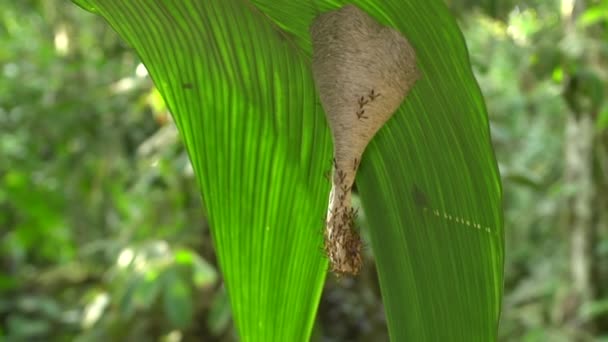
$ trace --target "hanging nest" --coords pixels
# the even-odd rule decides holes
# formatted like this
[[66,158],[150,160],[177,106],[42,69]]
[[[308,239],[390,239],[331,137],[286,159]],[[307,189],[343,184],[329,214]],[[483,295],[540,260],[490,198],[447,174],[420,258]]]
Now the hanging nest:
[[340,9],[323,14],[314,21],[311,27],[313,50],[312,66],[314,79],[333,135],[334,151],[332,182],[325,232],[325,250],[330,260],[332,271],[338,274],[358,274],[362,264],[361,250],[362,246],[361,239],[354,227],[355,212],[351,205],[351,190],[362,155],[370,140],[398,108],[420,75],[416,67],[416,57],[414,49],[398,31],[381,25],[355,5],[347,5]]

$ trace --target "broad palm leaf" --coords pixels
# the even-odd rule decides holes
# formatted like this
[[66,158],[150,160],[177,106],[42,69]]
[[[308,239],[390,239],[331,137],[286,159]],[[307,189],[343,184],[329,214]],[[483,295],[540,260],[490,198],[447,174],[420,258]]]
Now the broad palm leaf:
[[[309,27],[316,14],[341,7],[344,1],[237,0],[73,0],[83,7],[103,16],[138,53],[171,110],[195,170],[230,299],[239,337],[244,341],[296,341],[309,339],[328,263],[320,250],[329,186],[322,174],[330,168],[332,142],[312,78]],[[485,104],[472,74],[464,41],[451,15],[440,0],[361,0],[352,2],[382,23],[400,31],[416,50],[421,77],[392,119],[380,130],[365,152],[356,181],[369,225],[372,247],[375,257],[392,341],[495,341],[501,303],[504,250],[500,178],[491,145]]]

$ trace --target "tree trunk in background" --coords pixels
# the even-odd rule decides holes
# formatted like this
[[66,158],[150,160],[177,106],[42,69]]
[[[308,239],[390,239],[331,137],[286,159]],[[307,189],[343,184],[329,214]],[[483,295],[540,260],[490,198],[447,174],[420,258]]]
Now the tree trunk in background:
[[[595,297],[605,301],[608,297],[608,265],[608,237],[608,129],[604,129],[603,133],[599,134],[596,138],[595,147],[594,163],[596,171],[594,175],[595,185],[595,195],[594,202],[595,206],[594,225],[597,238],[594,240],[599,242],[594,257],[599,261],[595,263],[592,271],[593,283],[595,287]],[[595,322],[595,326],[599,328],[597,332],[600,335],[605,335],[608,331],[608,311],[603,311],[594,318]]]
[[570,115],[566,124],[565,143],[565,168],[564,173],[566,186],[568,190],[567,205],[567,218],[566,222],[570,236],[570,267],[572,292],[570,302],[575,304],[567,305],[572,309],[579,312],[569,313],[563,313],[563,317],[571,324],[574,331],[591,331],[590,322],[581,321],[580,309],[582,305],[592,300],[594,294],[592,282],[593,246],[593,240],[594,230],[592,225],[594,188],[592,174],[593,146],[594,125],[591,116],[579,113]]
[[[567,190],[566,213],[566,222],[570,240],[570,295],[563,304],[560,320],[569,326],[574,338],[578,340],[594,334],[595,330],[594,320],[585,316],[582,309],[594,300],[596,294],[594,290],[593,277],[595,260],[594,255],[595,246],[594,205],[595,190],[593,174],[594,148],[594,116],[584,104],[581,99],[585,97],[582,77],[579,69],[567,70],[573,72],[563,95],[571,110],[566,123],[565,140],[565,151],[564,184]],[[566,41],[575,42],[580,38],[577,31],[576,18],[584,9],[584,2],[575,0],[562,0],[561,12],[564,25],[564,33]],[[585,63],[587,55],[585,50],[568,57],[579,63]]]

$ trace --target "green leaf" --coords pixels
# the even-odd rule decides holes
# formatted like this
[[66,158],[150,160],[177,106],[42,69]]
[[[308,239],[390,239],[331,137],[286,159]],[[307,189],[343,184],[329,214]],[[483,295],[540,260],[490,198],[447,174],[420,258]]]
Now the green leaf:
[[592,5],[584,11],[578,20],[578,24],[582,26],[582,27],[586,27],[603,21],[608,21],[608,1],[605,0],[595,5]]
[[211,332],[215,336],[219,336],[222,332],[226,330],[229,325],[230,321],[230,304],[224,288],[221,288],[218,293],[214,296],[209,313],[207,317],[207,324]]
[[[136,0],[87,0],[138,52],[173,114],[192,161],[202,194],[241,341],[308,341],[327,264],[318,249],[329,187],[322,175],[329,165],[331,142],[311,78],[310,63],[311,49],[308,28],[318,12],[339,8],[341,1],[231,0]],[[371,143],[363,157],[357,181],[368,222],[392,341],[495,341],[502,296],[504,245],[500,179],[490,140],[488,120],[481,93],[473,77],[462,34],[441,0],[352,1],[379,21],[400,30],[414,46],[422,76],[395,115]]]
[[188,266],[191,270],[193,283],[198,287],[205,287],[212,286],[217,279],[217,274],[215,269],[208,262],[197,255],[192,250],[186,249],[180,249],[174,252],[174,257],[176,264]]
[[322,111],[317,104],[308,59],[289,37],[248,1],[90,1],[94,7],[138,53],[174,116],[176,124],[185,143],[199,183],[240,338],[245,341],[287,341],[306,340],[311,331],[328,263],[320,250],[324,214],[329,186],[322,175],[329,166],[331,144]]
[[596,120],[596,129],[599,133],[600,132],[608,128],[608,103],[607,101],[599,112],[598,116]]
[[158,281],[159,277],[156,271],[148,271],[144,277],[138,277],[136,281],[136,286],[133,291],[131,300],[131,304],[137,308],[150,309],[157,299],[162,287],[162,282]]
[[195,285],[200,288],[210,287],[216,282],[217,278],[217,273],[213,266],[203,259],[197,256],[194,258],[193,269],[193,274],[192,278]]
[[[391,1],[392,7],[386,4],[384,14],[410,41],[416,50],[422,76],[398,112],[372,142],[363,158],[357,183],[368,220],[391,337],[395,341],[496,341],[501,304],[503,281],[504,243],[501,185],[497,165],[491,145],[488,120],[483,99],[470,67],[464,40],[452,16],[440,1]],[[382,19],[383,13],[370,7],[370,12]]]
[[176,270],[168,270],[164,276],[164,288],[163,296],[164,310],[170,323],[177,328],[186,328],[192,323],[193,313],[192,290],[177,274]]

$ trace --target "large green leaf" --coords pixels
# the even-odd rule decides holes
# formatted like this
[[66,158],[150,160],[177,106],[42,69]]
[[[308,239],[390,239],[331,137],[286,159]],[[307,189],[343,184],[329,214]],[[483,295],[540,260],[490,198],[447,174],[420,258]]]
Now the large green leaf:
[[315,101],[315,91],[307,61],[293,42],[278,30],[275,25],[249,3],[241,1],[139,1],[85,1],[79,4],[102,15],[138,53],[172,112],[191,159],[200,187],[240,337],[245,341],[291,341],[305,339],[310,335],[327,265],[321,251],[322,225],[329,186],[323,176],[331,157],[331,143],[323,115]]
[[[391,337],[394,341],[490,341],[496,339],[502,297],[504,246],[501,185],[497,165],[491,145],[487,115],[482,96],[472,73],[463,37],[450,13],[441,1],[420,1],[385,0],[381,1],[352,1],[381,22],[400,30],[414,46],[422,76],[395,116],[372,142],[364,156],[357,180],[364,208],[369,222],[372,245],[376,259]],[[286,31],[295,33],[304,50],[310,51],[310,41],[305,28],[310,20],[292,20],[310,12],[290,5],[288,1],[258,1],[262,9]],[[326,1],[311,2],[313,10],[329,10],[341,6]]]
[[[240,337],[247,341],[285,341],[308,340],[327,264],[319,251],[322,224],[329,188],[322,175],[329,166],[331,147],[328,129],[313,86],[310,68],[311,45],[307,29],[317,13],[341,7],[343,1],[229,0],[78,0],[79,5],[101,14],[138,52],[171,110],[190,155],[203,196]],[[446,7],[438,0],[379,0],[375,1],[351,1],[381,22],[401,30],[415,48],[422,76],[397,113],[377,135],[364,155],[357,181],[369,225],[392,341],[495,341],[502,293],[503,235],[500,180],[491,145],[487,117],[481,94],[472,74],[462,36]]]

